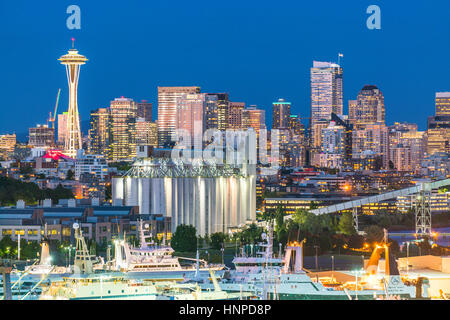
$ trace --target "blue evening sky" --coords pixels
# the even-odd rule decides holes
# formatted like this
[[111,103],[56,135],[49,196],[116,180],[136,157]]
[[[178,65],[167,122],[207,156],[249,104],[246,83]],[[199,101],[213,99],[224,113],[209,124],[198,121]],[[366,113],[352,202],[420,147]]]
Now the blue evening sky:
[[[348,99],[354,99],[364,84],[375,84],[381,89],[385,97],[387,123],[405,121],[418,123],[421,130],[426,129],[426,117],[434,114],[434,96],[436,91],[450,91],[450,0],[418,1],[393,1],[337,0],[305,1],[201,0],[181,1],[173,0],[81,1],[40,1],[16,0],[0,2],[0,57],[2,64],[0,75],[0,133],[26,133],[30,126],[46,122],[49,112],[53,110],[58,88],[62,89],[60,111],[67,110],[68,92],[64,67],[56,60],[71,47],[71,37],[76,37],[76,48],[90,60],[82,69],[79,88],[79,107],[82,120],[88,120],[90,111],[99,107],[107,107],[115,97],[126,96],[137,100],[146,99],[154,103],[154,120],[156,116],[157,86],[201,86],[202,92],[229,92],[231,100],[255,104],[266,110],[267,123],[270,127],[272,119],[271,103],[281,97],[293,103],[293,112],[308,117],[310,113],[310,86],[309,71],[313,60],[336,61],[339,52],[344,53],[344,109],[347,114]],[[366,25],[366,8],[373,3],[381,7],[381,30],[367,30]],[[66,9],[71,3],[81,7],[81,30],[67,30],[66,25]]]

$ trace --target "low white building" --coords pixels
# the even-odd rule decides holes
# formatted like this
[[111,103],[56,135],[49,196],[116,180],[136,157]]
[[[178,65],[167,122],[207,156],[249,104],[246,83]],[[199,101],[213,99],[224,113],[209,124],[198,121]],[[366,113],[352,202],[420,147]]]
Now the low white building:
[[75,165],[75,179],[79,180],[80,176],[85,173],[94,174],[100,180],[104,180],[106,176],[107,176],[109,172],[107,163],[105,159],[102,155],[95,155],[85,154],[79,151]]

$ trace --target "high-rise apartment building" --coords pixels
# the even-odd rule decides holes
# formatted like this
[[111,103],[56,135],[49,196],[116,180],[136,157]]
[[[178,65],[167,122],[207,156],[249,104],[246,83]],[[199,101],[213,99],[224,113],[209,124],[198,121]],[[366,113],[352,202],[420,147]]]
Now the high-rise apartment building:
[[382,164],[383,168],[388,169],[389,159],[389,135],[388,128],[383,124],[370,124],[366,125],[364,129],[354,130],[353,133],[353,158],[357,159],[365,157],[365,153],[369,152],[375,155],[380,156],[382,160]]
[[273,102],[273,123],[272,128],[275,129],[285,129],[290,127],[291,104],[291,102],[287,102],[283,99],[279,99],[277,102]]
[[389,155],[390,163],[389,161],[390,166],[391,166],[398,171],[411,171],[413,170],[411,158],[411,149],[409,146],[405,146],[401,144],[397,144],[397,145],[390,147],[389,151],[390,157]]
[[107,155],[109,134],[109,112],[107,108],[99,108],[99,109],[92,111],[90,117],[90,121],[89,138],[90,142],[89,147],[89,153],[103,155]]
[[50,148],[54,146],[55,130],[54,128],[49,128],[48,125],[37,125],[36,127],[30,128],[29,129],[29,142],[28,144],[34,147],[39,148]]
[[135,102],[131,99],[122,97],[123,98],[116,98],[113,102],[112,100],[110,105],[109,126],[109,157],[111,160],[132,159],[136,154],[136,127],[137,107]]
[[173,144],[174,133],[176,127],[177,99],[181,97],[184,94],[195,94],[200,93],[200,87],[191,86],[193,87],[158,87],[158,134],[159,146],[163,147]]
[[327,127],[322,130],[322,153],[320,157],[320,163],[321,167],[334,168],[341,168],[343,165],[343,161],[345,149],[345,126],[337,125],[335,121],[331,121]]

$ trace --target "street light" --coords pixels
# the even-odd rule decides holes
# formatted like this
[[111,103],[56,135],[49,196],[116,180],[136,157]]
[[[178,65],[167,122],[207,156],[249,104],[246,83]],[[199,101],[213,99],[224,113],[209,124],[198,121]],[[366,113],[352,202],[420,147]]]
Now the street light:
[[407,275],[409,272],[409,248],[410,242],[408,241],[406,242],[407,246]]
[[318,267],[318,250],[319,246],[316,245],[314,246],[315,250],[315,254],[316,270],[320,269]]
[[332,260],[332,280],[334,283],[334,256],[331,256]]

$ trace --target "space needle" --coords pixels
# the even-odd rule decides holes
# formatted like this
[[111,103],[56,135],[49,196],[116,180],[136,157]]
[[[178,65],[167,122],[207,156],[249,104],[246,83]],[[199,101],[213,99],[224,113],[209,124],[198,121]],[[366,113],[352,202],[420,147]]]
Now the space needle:
[[81,66],[85,64],[88,59],[84,56],[78,53],[78,50],[74,49],[74,43],[75,39],[72,38],[72,49],[69,50],[67,54],[58,59],[61,63],[66,66],[66,70],[69,88],[69,104],[67,122],[64,151],[67,156],[75,158],[78,149],[82,149],[82,141],[80,123],[77,100],[77,93],[78,83]]

